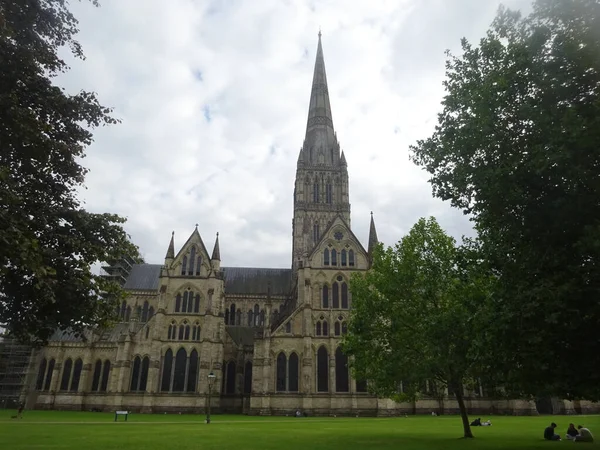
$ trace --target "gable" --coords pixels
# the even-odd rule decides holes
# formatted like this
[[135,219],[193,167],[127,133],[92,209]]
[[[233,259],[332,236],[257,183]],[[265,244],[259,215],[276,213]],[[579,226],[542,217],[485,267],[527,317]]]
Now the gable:
[[342,250],[349,252],[351,249],[356,258],[359,257],[367,259],[367,252],[344,220],[339,215],[320,237],[319,241],[315,246],[309,257],[313,268],[318,261],[319,264],[322,260],[322,255],[325,249],[336,250],[336,254],[341,254]]
[[196,228],[177,254],[171,266],[173,268],[181,267],[185,257],[187,264],[191,263],[187,260],[190,259],[193,252],[195,266],[197,263],[197,258],[201,256],[202,262],[202,266],[204,266],[206,270],[210,271],[211,267],[210,262],[210,256],[197,228]]

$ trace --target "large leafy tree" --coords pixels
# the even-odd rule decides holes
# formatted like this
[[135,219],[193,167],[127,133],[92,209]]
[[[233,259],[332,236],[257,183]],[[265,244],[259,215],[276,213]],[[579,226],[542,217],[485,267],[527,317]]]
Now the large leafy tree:
[[503,377],[495,380],[514,394],[555,395],[600,399],[600,338],[600,156],[600,2],[596,0],[538,0],[529,16],[501,8],[486,37],[476,46],[462,40],[462,56],[449,56],[442,112],[432,136],[412,147],[414,161],[429,172],[434,194],[471,214],[482,241],[487,260],[499,276],[500,288],[489,310],[496,320],[490,331],[492,365],[503,364]]
[[90,267],[94,262],[111,260],[126,255],[137,256],[137,250],[130,242],[121,225],[125,220],[112,214],[95,214],[85,211],[76,197],[76,189],[83,183],[86,170],[80,163],[84,150],[92,141],[91,128],[115,122],[108,109],[100,105],[93,93],[86,92],[70,95],[53,83],[53,77],[69,68],[57,54],[61,47],[68,46],[76,57],[84,56],[74,37],[77,32],[77,21],[69,11],[65,0],[30,0],[22,1],[0,0],[0,325],[25,342],[43,343],[56,328],[70,328],[77,332],[90,325],[105,324],[113,310],[114,299],[121,293],[118,288],[92,272]]
[[344,342],[345,351],[353,358],[353,368],[356,378],[368,380],[369,390],[379,395],[404,400],[415,398],[424,391],[422,387],[427,379],[430,391],[448,389],[448,393],[455,397],[461,414],[465,437],[473,438],[464,401],[464,388],[474,380],[479,369],[479,337],[487,314],[481,314],[492,291],[494,280],[481,264],[472,245],[457,246],[454,239],[444,232],[434,218],[419,220],[405,237],[394,247],[378,247],[374,255],[371,269],[364,274],[354,274],[351,280],[353,303],[348,333]]

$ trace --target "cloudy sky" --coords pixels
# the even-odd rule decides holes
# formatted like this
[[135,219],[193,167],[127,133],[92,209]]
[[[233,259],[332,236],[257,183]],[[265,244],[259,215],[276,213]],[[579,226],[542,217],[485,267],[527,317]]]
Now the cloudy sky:
[[[391,246],[421,217],[435,215],[447,231],[457,237],[472,233],[470,223],[462,213],[432,197],[426,173],[409,161],[409,145],[433,132],[443,95],[445,49],[459,52],[462,36],[475,43],[484,35],[498,8],[499,0],[161,0],[102,0],[100,9],[85,2],[72,2],[71,8],[80,22],[79,38],[88,59],[72,62],[72,70],[58,81],[73,92],[83,89],[96,91],[103,104],[112,107],[121,124],[96,130],[94,143],[88,150],[84,165],[91,170],[82,195],[89,211],[114,212],[129,218],[126,227],[148,263],[162,263],[173,229],[178,250],[197,225],[209,252],[219,231],[223,266],[289,267],[291,260],[291,226],[294,177],[298,152],[303,141],[319,27],[321,31],[334,124],[348,163],[353,232],[366,244],[371,210],[374,214],[380,240]],[[504,5],[525,11],[530,8],[530,0],[504,0]]]

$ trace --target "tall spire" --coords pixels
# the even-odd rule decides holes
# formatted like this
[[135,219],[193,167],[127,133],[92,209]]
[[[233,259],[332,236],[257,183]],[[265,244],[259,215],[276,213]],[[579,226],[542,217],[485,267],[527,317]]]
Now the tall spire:
[[214,246],[211,259],[214,260],[219,260],[220,262],[220,256],[219,237],[219,233],[217,232],[216,236],[216,240]]
[[173,230],[170,242],[166,255],[165,259],[174,259],[175,256],[174,251],[174,232]]
[[378,243],[378,239],[376,230],[373,216],[373,212],[371,212],[371,217],[370,228],[368,244],[368,254],[371,258],[374,249]]
[[318,38],[318,42],[309,107],[305,139],[302,152],[299,159],[303,159],[303,162],[309,164],[326,164],[333,165],[339,161],[339,145],[336,138],[334,130],[326,74],[321,38],[321,32],[319,31]]

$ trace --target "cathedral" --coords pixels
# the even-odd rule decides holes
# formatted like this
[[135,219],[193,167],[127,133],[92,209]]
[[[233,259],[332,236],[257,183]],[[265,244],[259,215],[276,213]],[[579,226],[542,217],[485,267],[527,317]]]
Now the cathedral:
[[[90,330],[84,340],[66,331],[56,331],[47,346],[32,355],[28,407],[44,409],[97,410],[124,410],[146,413],[204,413],[210,403],[213,412],[265,415],[293,414],[298,410],[309,415],[388,415],[458,411],[455,402],[445,394],[432,394],[412,403],[399,403],[369,395],[367,381],[354,379],[339,343],[346,332],[353,297],[348,288],[350,274],[369,269],[370,254],[378,239],[372,215],[366,248],[352,231],[347,161],[334,129],[321,40],[319,35],[305,136],[298,158],[293,195],[292,260],[289,269],[222,266],[218,233],[210,252],[197,227],[179,249],[172,235],[163,264],[135,264],[123,259],[104,268],[108,275],[121,281],[129,296],[117,310],[118,320],[109,330]],[[467,393],[467,405],[472,413],[491,411],[525,414],[537,414],[535,403],[526,400],[496,401],[486,399],[483,387]]]

